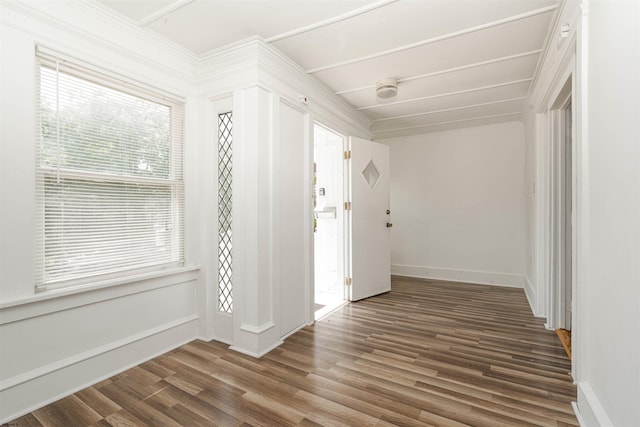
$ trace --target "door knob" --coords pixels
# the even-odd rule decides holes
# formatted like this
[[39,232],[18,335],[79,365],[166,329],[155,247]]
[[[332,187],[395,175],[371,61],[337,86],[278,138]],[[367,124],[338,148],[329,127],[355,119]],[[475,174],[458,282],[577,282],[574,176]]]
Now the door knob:
[[389,213],[390,215],[390,211],[388,208],[386,211],[387,216]]
[[387,222],[386,225],[387,228],[390,228],[394,225],[391,223]]

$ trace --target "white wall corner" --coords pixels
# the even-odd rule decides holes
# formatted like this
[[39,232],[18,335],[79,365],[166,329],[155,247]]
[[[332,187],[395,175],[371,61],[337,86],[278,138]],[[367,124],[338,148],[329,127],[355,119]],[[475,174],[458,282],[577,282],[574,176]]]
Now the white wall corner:
[[581,427],[613,427],[614,425],[604,409],[600,401],[588,382],[579,382],[577,385],[577,403],[574,408]]
[[437,280],[463,282],[468,283],[511,287],[524,288],[524,276],[520,274],[496,272],[476,271],[470,270],[430,267],[392,264],[391,271],[393,275],[430,279]]

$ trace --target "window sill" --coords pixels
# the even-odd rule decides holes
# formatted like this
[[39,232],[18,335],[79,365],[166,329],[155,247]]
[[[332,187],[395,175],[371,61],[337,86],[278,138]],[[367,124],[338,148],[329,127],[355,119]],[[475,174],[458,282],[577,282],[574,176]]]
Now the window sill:
[[168,277],[180,274],[199,271],[200,265],[191,265],[189,266],[179,267],[116,278],[97,282],[91,284],[56,290],[45,291],[36,295],[18,298],[0,303],[0,310],[36,303],[82,294],[86,294],[97,291],[109,288],[114,288],[123,285],[130,285],[141,282]]

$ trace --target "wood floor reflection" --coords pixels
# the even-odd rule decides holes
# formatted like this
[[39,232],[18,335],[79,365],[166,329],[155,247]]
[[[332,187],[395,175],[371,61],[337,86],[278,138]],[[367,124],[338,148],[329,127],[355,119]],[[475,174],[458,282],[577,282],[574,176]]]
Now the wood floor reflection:
[[11,424],[21,426],[295,426],[392,426],[532,426],[578,426],[570,402],[576,400],[576,390],[569,375],[570,362],[554,331],[546,331],[541,320],[533,317],[521,289],[422,280],[393,277],[392,292],[348,305],[314,325],[301,330],[287,339],[284,344],[261,359],[256,359],[228,350],[225,344],[195,341],[18,419]]

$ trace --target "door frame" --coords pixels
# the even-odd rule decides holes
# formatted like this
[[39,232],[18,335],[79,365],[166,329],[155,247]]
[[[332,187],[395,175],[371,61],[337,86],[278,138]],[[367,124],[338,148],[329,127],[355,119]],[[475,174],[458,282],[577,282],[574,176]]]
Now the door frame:
[[[569,139],[566,134],[567,126],[567,110],[572,104],[572,93],[573,81],[570,75],[555,99],[549,112],[551,133],[550,144],[550,165],[548,178],[550,183],[549,200],[549,249],[548,253],[549,277],[548,308],[547,327],[551,329],[571,329],[572,320],[566,309],[570,307],[569,311],[573,313],[572,301],[567,301],[569,294],[573,296],[574,292],[576,269],[575,257],[576,243],[575,216],[576,196],[575,151],[573,147],[575,140],[575,123],[572,107],[571,128]],[[566,152],[567,138],[572,148],[570,153]],[[570,217],[566,211],[569,203],[572,208]],[[570,188],[570,201],[566,196]],[[570,281],[565,280],[570,274]],[[570,232],[570,240],[566,237]],[[570,164],[570,176],[568,169]],[[571,259],[567,258],[568,253]]]
[[[348,300],[348,292],[344,280],[346,276],[347,256],[347,245],[346,241],[347,225],[345,220],[344,203],[346,199],[345,176],[344,159],[343,154],[348,143],[348,137],[342,133],[324,124],[318,120],[313,120],[311,134],[311,161],[310,172],[312,201],[311,202],[311,214],[314,215],[313,199],[314,191],[315,136],[315,126],[319,126],[325,130],[334,134],[342,139],[342,142],[337,144],[338,151],[336,155],[342,160],[336,170],[338,183],[343,183],[337,185],[339,193],[336,199],[338,206],[336,206],[337,240],[337,270],[338,284],[342,283],[341,287],[343,300]],[[314,308],[315,300],[315,234],[312,226],[311,229],[311,282],[310,303]],[[311,316],[313,319],[315,310],[311,310]]]
[[[581,91],[584,85],[584,73],[576,67],[586,59],[582,56],[577,56],[579,46],[574,32],[567,42],[567,46],[538,105],[535,118],[536,134],[536,176],[534,184],[536,211],[536,231],[533,250],[536,255],[536,284],[535,309],[536,315],[546,317],[546,329],[556,329],[558,316],[553,301],[554,290],[552,286],[553,236],[552,173],[553,169],[552,156],[553,118],[554,110],[559,110],[570,95],[572,103],[572,206],[572,260],[571,264],[572,278],[571,283],[572,375],[574,379],[578,378],[579,369],[576,356],[581,350],[579,330],[583,326],[579,323],[578,302],[582,297],[580,290],[583,279],[581,272],[585,271],[587,253],[585,249],[588,243],[582,236],[588,220],[585,208],[585,198],[588,184],[585,178],[588,167],[587,149],[583,144],[583,127],[582,116],[585,110],[586,98]],[[536,191],[535,181],[539,184]]]

